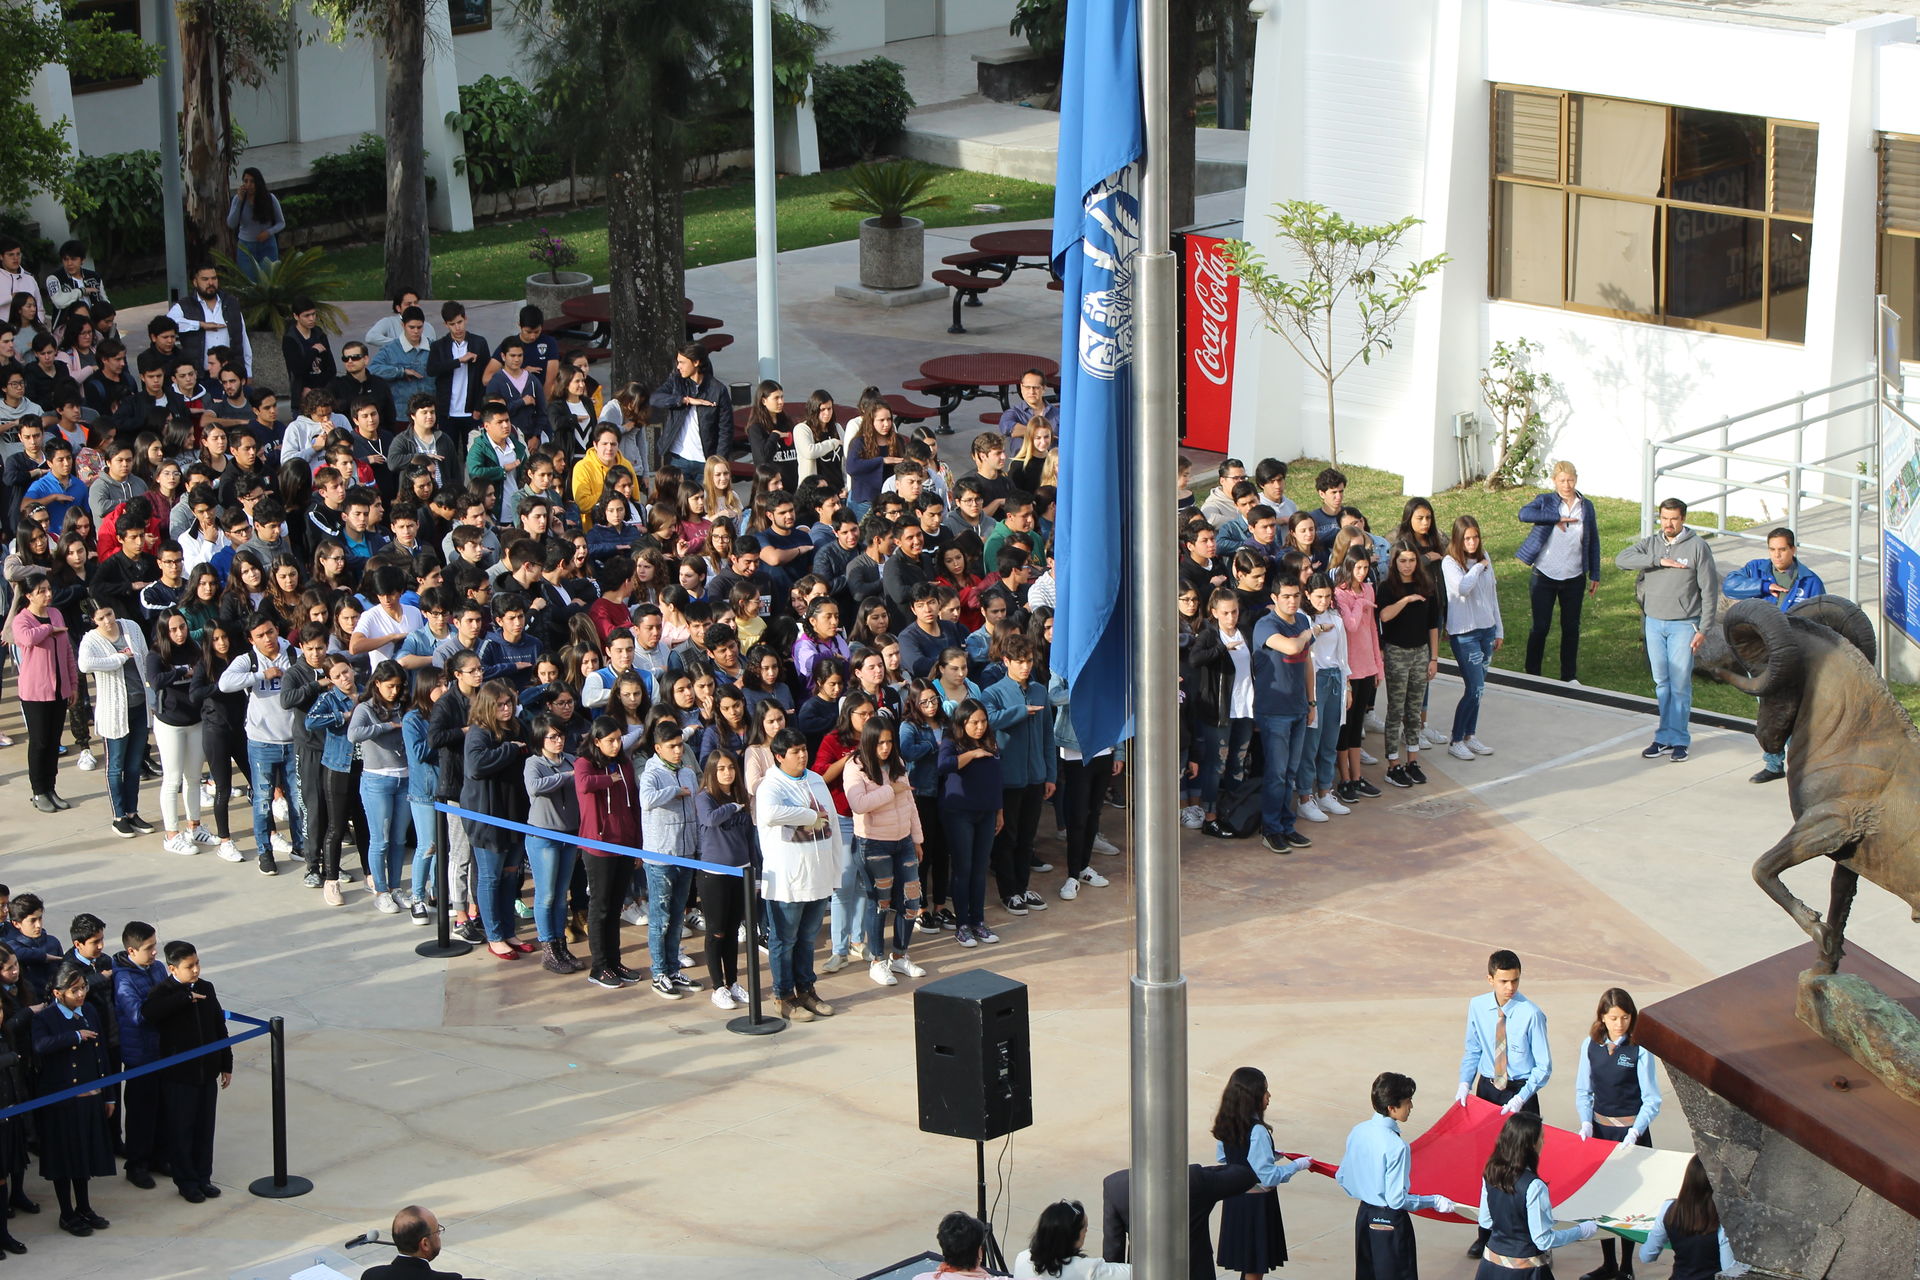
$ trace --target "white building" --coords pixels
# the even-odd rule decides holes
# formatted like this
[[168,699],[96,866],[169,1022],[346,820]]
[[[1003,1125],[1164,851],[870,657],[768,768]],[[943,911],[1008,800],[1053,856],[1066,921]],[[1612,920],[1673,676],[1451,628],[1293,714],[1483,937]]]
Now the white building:
[[[1545,347],[1536,365],[1564,383],[1569,416],[1550,453],[1575,459],[1588,490],[1640,499],[1644,443],[1872,371],[1875,293],[1907,318],[1904,358],[1915,358],[1920,305],[1920,52],[1914,17],[1880,13],[1892,0],[1274,0],[1260,23],[1245,233],[1280,266],[1265,212],[1284,199],[1311,199],[1369,223],[1420,216],[1411,255],[1453,259],[1409,313],[1390,353],[1339,382],[1342,457],[1403,472],[1410,493],[1459,483],[1453,416],[1481,405],[1477,378],[1495,341],[1527,337]],[[1279,339],[1243,320],[1232,446],[1243,457],[1325,455],[1322,386]],[[1865,413],[1800,432],[1808,460],[1870,439]]]
[[[285,66],[258,89],[236,88],[231,109],[248,145],[240,163],[258,165],[269,179],[304,176],[313,157],[347,149],[361,134],[382,132],[384,117],[384,66],[375,44],[355,38],[335,46],[307,5],[298,2]],[[473,225],[465,179],[453,170],[461,142],[443,121],[458,105],[458,88],[488,74],[510,78],[525,73],[525,32],[517,31],[514,0],[437,0],[429,4],[424,121],[429,170],[436,180],[431,219],[439,229],[464,230]],[[46,68],[33,84],[29,103],[45,119],[67,118],[73,124],[75,148],[85,155],[160,149],[160,120],[156,80],[76,84],[63,67]],[[823,53],[867,48],[913,38],[998,28],[1004,32],[1014,10],[1013,0],[824,0],[808,17],[834,33]],[[159,41],[156,13],[172,14],[173,0],[78,0],[69,11],[106,13],[116,27]],[[66,233],[66,217],[53,200],[42,198],[31,208],[44,233],[57,240]]]

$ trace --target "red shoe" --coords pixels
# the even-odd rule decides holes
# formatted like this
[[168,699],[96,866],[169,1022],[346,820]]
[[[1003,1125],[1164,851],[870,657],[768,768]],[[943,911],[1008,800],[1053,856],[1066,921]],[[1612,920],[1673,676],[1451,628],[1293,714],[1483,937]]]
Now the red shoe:
[[508,943],[510,949],[505,952],[494,951],[490,945],[487,949],[489,954],[493,955],[497,960],[508,961],[517,961],[520,955],[519,951],[511,948],[512,944]]
[[521,954],[531,954],[538,949],[534,944],[515,939],[508,939],[507,944]]

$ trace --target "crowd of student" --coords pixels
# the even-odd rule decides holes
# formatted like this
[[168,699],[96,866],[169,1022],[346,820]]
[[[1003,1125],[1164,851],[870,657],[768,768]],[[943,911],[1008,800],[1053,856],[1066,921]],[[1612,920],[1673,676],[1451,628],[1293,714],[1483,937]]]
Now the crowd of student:
[[[27,1183],[30,1166],[54,1188],[60,1229],[82,1238],[111,1225],[92,1205],[90,1182],[122,1173],[136,1188],[152,1190],[156,1174],[171,1178],[180,1196],[197,1205],[222,1194],[212,1177],[217,1097],[232,1081],[232,1049],[214,1046],[227,1037],[224,1013],[192,942],[173,940],[161,946],[155,926],[136,919],[119,931],[121,949],[109,956],[106,923],[91,911],[77,913],[63,937],[47,927],[42,898],[0,885],[0,1109],[76,1092],[0,1122],[0,1256],[29,1252],[8,1223],[42,1212]],[[124,1082],[86,1089],[93,1081],[200,1049],[198,1055]]]
[[[1475,1096],[1500,1107],[1505,1119],[1481,1179],[1477,1212],[1440,1195],[1412,1193],[1410,1148],[1400,1129],[1413,1112],[1416,1084],[1408,1075],[1379,1073],[1368,1090],[1373,1114],[1351,1129],[1333,1180],[1357,1204],[1352,1244],[1359,1280],[1418,1280],[1412,1213],[1421,1210],[1473,1218],[1479,1229],[1467,1255],[1478,1260],[1476,1280],[1536,1280],[1553,1275],[1554,1250],[1597,1235],[1595,1219],[1557,1228],[1552,1188],[1538,1174],[1544,1134],[1539,1095],[1554,1069],[1545,1014],[1521,993],[1521,960],[1504,949],[1488,957],[1488,990],[1469,1001],[1456,1106]],[[1189,1258],[1193,1280],[1212,1280],[1218,1268],[1251,1280],[1286,1264],[1289,1254],[1276,1188],[1314,1165],[1311,1156],[1286,1154],[1269,1113],[1273,1100],[1264,1072],[1245,1066],[1231,1072],[1213,1120],[1215,1164],[1189,1166]],[[1593,1021],[1577,1044],[1573,1115],[1580,1140],[1646,1146],[1662,1104],[1653,1055],[1635,1040],[1638,1009],[1630,994],[1616,986],[1601,993]],[[1671,1248],[1674,1280],[1707,1280],[1746,1271],[1733,1257],[1704,1167],[1695,1156],[1673,1198],[1660,1205],[1638,1250],[1620,1249],[1612,1233],[1601,1239],[1601,1264],[1579,1280],[1613,1280],[1634,1275],[1634,1257],[1651,1262]],[[1130,1173],[1121,1169],[1103,1183],[1103,1259],[1084,1255],[1089,1222],[1080,1201],[1062,1200],[1042,1210],[1030,1242],[1011,1268],[1016,1280],[1125,1280],[1130,1215]],[[986,1227],[971,1215],[955,1212],[939,1224],[942,1267],[919,1278],[988,1275]],[[1219,1206],[1219,1249],[1213,1247],[1210,1219]]]

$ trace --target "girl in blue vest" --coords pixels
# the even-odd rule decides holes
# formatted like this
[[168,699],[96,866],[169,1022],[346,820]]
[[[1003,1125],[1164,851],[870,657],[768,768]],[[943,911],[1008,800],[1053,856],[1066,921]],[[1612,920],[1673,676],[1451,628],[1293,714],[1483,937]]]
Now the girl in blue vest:
[[1639,1252],[1641,1261],[1656,1261],[1663,1247],[1674,1249],[1672,1280],[1712,1280],[1720,1274],[1741,1275],[1748,1269],[1736,1260],[1720,1220],[1710,1181],[1697,1154],[1689,1161],[1678,1197],[1664,1203]]
[[1591,1220],[1556,1230],[1549,1189],[1536,1173],[1542,1145],[1542,1120],[1530,1112],[1518,1112],[1507,1118],[1483,1174],[1479,1225],[1489,1231],[1475,1280],[1552,1280],[1551,1249],[1594,1236],[1598,1225]]
[[1276,1155],[1273,1135],[1263,1113],[1272,1100],[1264,1073],[1252,1067],[1235,1068],[1223,1092],[1211,1133],[1217,1139],[1216,1163],[1249,1165],[1260,1189],[1223,1200],[1217,1265],[1249,1280],[1286,1263],[1288,1257],[1282,1217],[1274,1187],[1311,1165],[1308,1156],[1290,1160]]
[[[1594,1138],[1651,1147],[1649,1127],[1662,1105],[1653,1055],[1634,1041],[1638,1006],[1625,990],[1612,987],[1601,994],[1593,1023],[1577,1057],[1575,1096],[1582,1140]],[[1633,1276],[1632,1252],[1623,1250],[1616,1262],[1616,1242],[1610,1235],[1602,1240],[1603,1265],[1580,1280],[1608,1280]]]

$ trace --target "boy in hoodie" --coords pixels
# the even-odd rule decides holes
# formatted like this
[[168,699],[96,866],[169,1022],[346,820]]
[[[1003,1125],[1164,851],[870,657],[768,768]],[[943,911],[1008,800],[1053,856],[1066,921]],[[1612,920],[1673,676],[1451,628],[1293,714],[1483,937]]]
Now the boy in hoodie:
[[1711,549],[1703,538],[1685,527],[1686,503],[1671,496],[1660,504],[1657,530],[1616,555],[1616,567],[1637,572],[1636,595],[1643,608],[1645,646],[1655,683],[1660,722],[1652,743],[1641,752],[1644,759],[1655,759],[1670,753],[1672,762],[1685,762],[1689,753],[1693,661],[1707,631],[1715,624],[1718,608],[1718,578]]
[[[123,950],[113,957],[113,997],[119,1032],[122,1063],[129,1070],[159,1059],[158,1034],[144,1021],[144,999],[167,974],[157,957],[157,933],[153,926],[138,920],[129,922],[122,931]],[[124,1117],[125,1173],[127,1180],[143,1190],[155,1187],[151,1170],[160,1162],[161,1096],[158,1074],[151,1074],[128,1081],[123,1090],[121,1111]]]
[[[663,722],[654,725],[651,754],[638,780],[643,846],[648,852],[690,858],[697,856],[697,831],[692,794],[699,784],[692,768],[684,761],[688,751],[676,726]],[[700,984],[680,973],[683,958],[679,943],[679,923],[684,916],[693,874],[690,867],[647,861],[645,865],[652,987],[661,998],[680,999],[686,992],[701,990]]]
[[983,691],[980,699],[1001,745],[1005,821],[993,844],[991,859],[998,893],[1010,914],[1022,916],[1048,905],[1042,896],[1028,887],[1032,871],[1050,871],[1052,865],[1034,862],[1034,841],[1042,808],[1055,789],[1058,768],[1047,687],[1031,678],[1039,650],[1030,638],[1015,633],[1005,641],[1002,652],[1006,675]]
[[221,692],[249,694],[245,720],[258,868],[265,875],[278,874],[271,840],[272,800],[276,784],[288,794],[292,838],[287,851],[297,856],[306,834],[293,748],[295,713],[280,703],[287,671],[294,658],[279,634],[277,618],[270,614],[256,611],[247,624],[248,650],[236,657],[219,678]]

